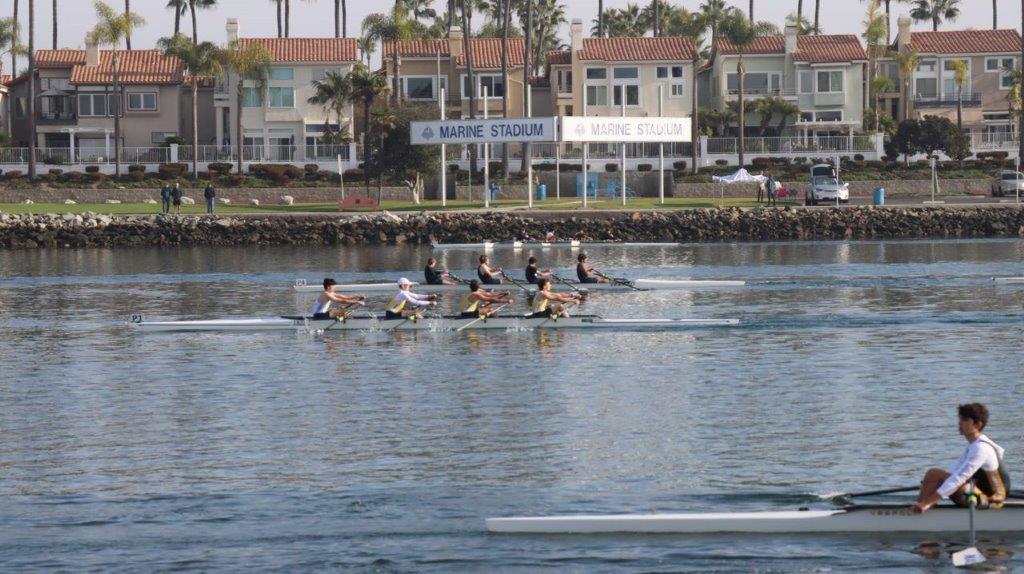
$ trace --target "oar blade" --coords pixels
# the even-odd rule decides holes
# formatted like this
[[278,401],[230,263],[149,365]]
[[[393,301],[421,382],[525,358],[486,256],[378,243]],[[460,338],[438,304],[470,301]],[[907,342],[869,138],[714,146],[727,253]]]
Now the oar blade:
[[970,547],[952,554],[952,561],[954,566],[960,568],[968,567],[985,562],[986,560],[985,556],[975,547]]

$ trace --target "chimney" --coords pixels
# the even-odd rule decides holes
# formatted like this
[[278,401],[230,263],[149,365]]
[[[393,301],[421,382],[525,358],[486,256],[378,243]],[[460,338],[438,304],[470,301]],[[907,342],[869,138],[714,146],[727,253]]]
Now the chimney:
[[906,16],[901,16],[898,21],[897,47],[900,52],[904,52],[911,45],[911,19]]
[[448,38],[449,48],[449,52],[452,63],[454,64],[455,59],[463,54],[463,36],[461,28],[458,26],[453,26],[450,30]]
[[785,49],[787,54],[791,55],[798,51],[798,29],[796,25],[790,25],[785,26]]
[[583,24],[581,19],[573,19],[570,26],[571,34],[571,49],[574,53],[583,49]]
[[226,22],[226,31],[227,41],[230,43],[238,40],[239,36],[239,24],[237,18],[228,18]]
[[90,66],[99,66],[99,50],[93,34],[91,32],[86,34],[85,41],[85,65]]

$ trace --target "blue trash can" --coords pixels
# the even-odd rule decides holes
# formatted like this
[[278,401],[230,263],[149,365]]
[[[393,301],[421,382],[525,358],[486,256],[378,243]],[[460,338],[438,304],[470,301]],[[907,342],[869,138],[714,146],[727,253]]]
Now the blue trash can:
[[546,184],[541,184],[536,187],[536,200],[541,201],[546,200]]
[[885,201],[885,191],[884,187],[878,187],[874,189],[873,198],[873,205],[879,206],[884,205]]

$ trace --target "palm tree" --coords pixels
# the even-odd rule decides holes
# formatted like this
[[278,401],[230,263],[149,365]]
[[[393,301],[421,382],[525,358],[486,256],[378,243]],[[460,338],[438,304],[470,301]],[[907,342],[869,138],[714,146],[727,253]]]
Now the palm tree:
[[749,20],[752,24],[755,20],[754,15],[754,0],[749,0],[749,4],[748,15]]
[[536,55],[533,61],[533,73],[538,75],[548,49],[552,48],[556,40],[551,33],[566,23],[564,7],[558,0],[532,0],[536,2],[535,10],[536,14],[535,22],[537,27],[535,31],[536,37]]
[[[1024,165],[1024,114],[1021,114],[1018,118],[1018,126],[1017,135],[1019,147],[1018,152],[1018,157],[1021,164]],[[1022,37],[1021,50],[1021,74],[1024,75],[1024,37]],[[1024,0],[1022,0],[1021,7],[1022,26],[1024,26]],[[1017,82],[1018,90],[1021,82]]]
[[[526,105],[528,98],[530,88],[529,83],[529,73],[531,66],[531,45],[533,33],[533,2],[530,0],[526,0],[526,6],[525,13],[520,15],[523,19],[524,41],[523,97],[524,109],[524,117],[526,117]],[[529,165],[532,160],[532,148],[527,142],[522,145],[523,153],[520,168],[520,173],[527,174]],[[527,189],[530,190],[530,182],[527,182]],[[475,146],[469,149],[474,150]]]
[[737,49],[739,55],[737,63],[738,87],[738,157],[740,166],[744,166],[745,144],[745,125],[746,107],[744,101],[744,86],[745,70],[744,53],[748,47],[758,36],[757,26],[753,24],[739,12],[732,12],[721,24],[724,35]]
[[[502,99],[503,107],[503,114],[507,116],[509,108],[509,91],[510,79],[508,49],[511,24],[511,8],[512,0],[498,0],[500,7],[502,47],[501,48],[501,60],[503,84],[504,87]],[[503,176],[507,179],[510,169],[510,157],[508,145],[502,145],[502,156]]]
[[911,17],[917,21],[931,21],[932,25],[933,31],[937,31],[939,26],[943,20],[950,21],[954,21],[959,17],[960,13],[959,0],[914,0],[914,7],[910,13]]
[[220,64],[223,69],[229,70],[236,76],[236,138],[235,143],[238,149],[237,162],[237,169],[240,174],[243,170],[243,141],[242,118],[246,80],[253,81],[261,102],[263,101],[272,60],[271,55],[266,47],[258,44],[242,44],[236,40],[231,43],[228,48],[220,53]]
[[192,135],[193,179],[198,178],[198,148],[199,144],[198,125],[198,86],[201,79],[211,77],[222,78],[224,73],[222,62],[224,58],[220,50],[211,42],[194,43],[185,36],[180,34],[169,38],[164,38],[158,41],[158,48],[168,55],[173,56],[182,61],[186,69],[191,90],[192,112]]
[[[131,43],[131,30],[129,29],[124,37],[125,45],[127,50],[130,51],[132,50]],[[130,15],[131,11],[130,0],[124,0],[125,7],[124,14],[126,17]]]
[[712,30],[712,41],[719,36],[719,29],[724,20],[736,10],[726,5],[724,0],[706,0],[700,5],[699,10],[703,19]]
[[993,25],[993,30],[998,29],[998,0],[993,0],[992,3]]
[[277,37],[280,38],[284,37],[283,28],[283,0],[270,0],[276,5],[277,17]]
[[58,49],[58,0],[52,0],[52,49]]
[[193,43],[198,44],[197,24],[196,9],[209,9],[215,7],[217,0],[187,0],[191,18]]
[[597,30],[596,37],[605,37],[605,19],[604,4],[603,0],[598,0],[598,7]]
[[[13,15],[12,19],[14,23],[13,34],[13,40],[12,45],[17,45],[20,41],[20,32],[19,9],[19,0],[13,0]],[[18,55],[13,49],[10,54],[11,58],[11,76],[17,76],[17,57]]]
[[405,7],[411,16],[416,20],[432,20],[437,17],[437,11],[431,7],[433,3],[432,0],[399,0]]
[[375,167],[377,174],[377,198],[378,206],[382,198],[382,179],[384,172],[383,158],[385,141],[390,132],[397,128],[399,122],[397,117],[390,109],[384,109],[373,112],[373,123],[377,126],[378,134],[378,147],[376,156]]
[[[356,64],[347,76],[350,85],[352,101],[361,103],[363,108],[363,132],[364,158],[369,158],[370,138],[370,130],[371,110],[374,103],[378,98],[385,97],[389,89],[387,78],[383,75],[371,71],[368,66],[361,63]],[[364,170],[364,181],[368,194],[369,190],[369,170]]]
[[93,29],[92,34],[94,41],[99,45],[110,45],[113,51],[112,56],[112,77],[115,106],[114,113],[115,175],[120,177],[120,152],[121,148],[120,123],[122,111],[122,91],[119,85],[120,59],[118,47],[123,39],[127,45],[132,29],[145,24],[145,20],[138,14],[128,11],[122,14],[118,14],[101,0],[96,0],[94,5],[99,21]]
[[890,77],[881,75],[876,75],[872,80],[870,86],[871,93],[874,99],[875,118],[874,127],[875,131],[880,130],[881,102],[881,95],[892,91],[897,87]]
[[[477,80],[474,71],[474,64],[470,15],[471,11],[466,0],[460,0],[463,41],[469,89],[468,99],[469,103],[469,118],[476,118],[476,102]],[[473,145],[470,149],[470,184],[477,171],[477,146]],[[529,50],[529,43],[527,43],[527,53]]]
[[902,83],[902,95],[903,103],[902,116],[901,121],[909,120],[910,100],[910,82],[913,74],[921,60],[921,56],[915,50],[896,54],[895,59],[900,72],[900,76]]
[[395,105],[401,104],[400,83],[400,58],[399,51],[401,41],[410,40],[422,35],[425,30],[425,26],[409,17],[408,11],[401,2],[396,2],[390,14],[375,13],[367,16],[362,23],[362,29],[363,35],[381,43],[387,43],[391,45],[392,100]]
[[172,37],[178,35],[180,32],[180,26],[181,18],[187,10],[188,6],[188,0],[168,0],[166,8],[174,10],[175,15],[174,18],[174,31]]
[[345,0],[335,0],[334,17],[335,15],[335,37],[347,37],[347,4]]
[[606,23],[606,32],[609,37],[639,37],[644,35],[647,31],[646,24],[641,16],[641,12],[639,6],[629,2],[624,9],[609,9],[605,17]]
[[666,29],[671,21],[676,18],[676,12],[682,11],[687,13],[684,7],[676,8],[670,5],[664,0],[651,0],[651,3],[643,8],[640,16],[641,26],[646,30],[651,30],[655,37],[670,35],[666,33]]
[[[29,71],[27,112],[29,119],[29,155],[28,176],[31,181],[36,177],[36,141],[37,137],[36,133],[35,96],[35,65],[34,44],[35,0],[28,0],[28,59]],[[17,73],[12,70],[12,75]],[[14,29],[17,30],[17,24]]]
[[778,96],[767,96],[754,103],[753,110],[761,116],[761,123],[758,137],[764,137],[765,132],[771,125],[772,120],[778,117],[780,121],[777,127],[777,136],[781,136],[786,127],[789,119],[799,114],[799,107],[782,97]]
[[[868,63],[867,74],[867,82],[870,87],[874,77],[877,73],[877,57],[883,54],[884,49],[881,45],[882,39],[885,33],[884,29],[886,24],[885,18],[880,12],[879,0],[869,0],[866,17],[863,23],[864,27],[863,37],[867,46]],[[876,116],[878,111],[876,107]]]
[[812,35],[817,33],[810,21],[806,18],[799,16],[796,12],[789,14],[786,18],[786,26],[796,26],[798,35]]
[[967,60],[952,60],[950,63],[953,69],[954,75],[954,81],[957,87],[957,124],[958,128],[962,129],[963,93],[964,87],[969,80],[969,68]]
[[330,138],[332,134],[331,127],[331,113],[335,115],[340,130],[346,109],[352,101],[352,88],[349,78],[335,72],[328,72],[323,80],[314,80],[313,85],[314,95],[307,99],[308,103],[321,106],[325,112],[325,138]]
[[357,40],[357,45],[362,55],[362,59],[366,61],[366,66],[370,67],[370,59],[372,55],[376,50],[376,43],[375,39],[369,36],[363,36]]

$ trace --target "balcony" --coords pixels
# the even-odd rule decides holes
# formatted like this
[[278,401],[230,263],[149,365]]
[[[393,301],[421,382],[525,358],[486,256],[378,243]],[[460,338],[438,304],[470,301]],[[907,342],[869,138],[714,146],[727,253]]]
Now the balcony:
[[68,111],[40,111],[38,114],[37,125],[74,125],[77,121],[77,116],[74,112]]
[[[744,86],[743,93],[745,98],[752,98],[757,99],[771,96],[789,98],[795,98],[799,95],[795,89],[752,87]],[[739,94],[739,89],[733,88],[726,91],[727,97],[736,98]]]
[[[958,98],[956,94],[931,94],[919,93],[914,95],[914,104],[916,108],[955,108],[958,104]],[[982,103],[982,94],[975,92],[965,92],[962,97],[963,107],[968,108],[980,107]]]

